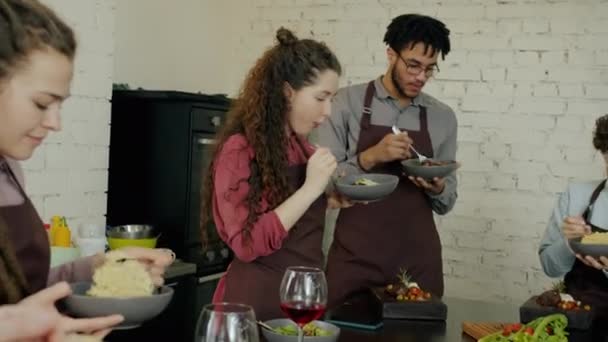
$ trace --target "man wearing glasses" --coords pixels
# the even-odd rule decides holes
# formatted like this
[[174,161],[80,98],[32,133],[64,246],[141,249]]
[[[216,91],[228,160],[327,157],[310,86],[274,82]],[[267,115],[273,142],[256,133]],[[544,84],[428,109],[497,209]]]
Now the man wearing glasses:
[[[420,178],[403,177],[400,161],[413,157],[410,146],[425,156],[440,160],[455,160],[457,133],[457,122],[454,112],[450,107],[422,91],[423,86],[439,71],[437,60],[441,53],[442,60],[450,51],[449,31],[442,22],[427,16],[407,14],[394,18],[388,27],[384,39],[387,46],[388,69],[385,74],[366,84],[354,85],[341,89],[334,100],[331,117],[318,130],[319,144],[330,148],[338,160],[340,173],[390,173],[401,177],[398,187],[392,194],[382,200],[341,210],[337,219],[333,243],[328,253],[327,274],[329,289],[329,305],[335,306],[357,291],[394,282],[398,273],[403,269],[424,290],[442,297],[444,290],[440,241],[434,222],[433,213],[444,214],[451,210],[457,198],[455,174],[442,179],[424,180]],[[395,135],[391,129],[394,124],[403,132]]]

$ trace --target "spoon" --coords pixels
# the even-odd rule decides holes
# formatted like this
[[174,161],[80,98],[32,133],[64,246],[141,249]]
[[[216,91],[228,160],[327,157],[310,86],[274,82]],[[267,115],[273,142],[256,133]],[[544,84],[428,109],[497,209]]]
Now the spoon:
[[[410,144],[410,148],[411,148],[413,152],[415,152],[418,157],[419,162],[421,163],[428,159],[430,159],[429,158],[421,154]],[[394,124],[392,127],[392,130],[394,134],[400,134],[402,133]]]
[[267,329],[271,331],[274,331],[274,329],[270,326],[267,324],[263,322],[258,320],[257,323],[259,325],[262,327]]

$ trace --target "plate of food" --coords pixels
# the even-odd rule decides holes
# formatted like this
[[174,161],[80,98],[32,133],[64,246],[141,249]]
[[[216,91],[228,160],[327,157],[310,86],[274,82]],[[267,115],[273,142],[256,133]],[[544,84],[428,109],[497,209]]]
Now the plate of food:
[[367,174],[347,175],[339,178],[335,181],[335,185],[338,191],[350,200],[357,201],[374,201],[379,200],[387,196],[393,192],[397,186],[399,181],[399,177],[388,174],[371,173]]
[[107,254],[103,265],[96,269],[93,278],[93,282],[79,282],[70,284],[73,293],[61,301],[72,316],[81,318],[105,316],[115,314],[120,314],[124,316],[124,320],[116,329],[128,329],[136,327],[160,314],[169,304],[173,296],[174,291],[170,286],[155,287],[149,274],[144,266],[136,260],[130,259],[123,253],[118,250]]
[[422,288],[409,276],[405,270],[401,270],[396,281],[383,287],[373,289],[375,294],[383,304],[383,317],[391,319],[437,320],[446,320],[447,316],[447,306],[442,302],[440,298],[427,291]]
[[537,342],[568,342],[568,334],[565,329],[569,326],[569,322],[566,316],[558,313],[539,317],[534,320],[524,324],[519,323],[507,324],[501,324],[502,328],[492,333],[480,338],[477,342],[516,342],[520,341]]
[[572,249],[575,253],[580,254],[584,256],[600,257],[601,256],[608,256],[608,232],[594,232],[590,234],[583,237],[569,240],[569,243]]
[[401,163],[404,171],[408,176],[421,177],[425,179],[442,178],[450,174],[459,168],[460,164],[455,161],[443,161],[431,159],[427,159],[421,162],[416,157],[411,159],[403,160]]
[[520,321],[523,323],[531,322],[539,317],[554,314],[562,314],[566,316],[568,320],[570,328],[584,330],[590,328],[594,318],[594,313],[593,306],[589,303],[584,303],[567,293],[563,282],[559,282],[554,285],[552,289],[546,291],[537,296],[533,296],[526,301],[520,308]]
[[[274,319],[263,322],[273,330],[262,328],[262,333],[268,342],[297,342],[298,338],[298,331],[294,322],[289,319]],[[303,329],[304,333],[304,340],[311,342],[333,342],[337,341],[340,331],[339,327],[330,323],[322,321],[313,321],[313,322],[306,324]]]

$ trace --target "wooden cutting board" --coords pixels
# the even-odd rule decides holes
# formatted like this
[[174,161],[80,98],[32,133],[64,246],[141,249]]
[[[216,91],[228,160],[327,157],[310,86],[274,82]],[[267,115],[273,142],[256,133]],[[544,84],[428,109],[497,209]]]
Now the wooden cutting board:
[[503,329],[506,323],[489,322],[478,322],[464,321],[462,324],[462,328],[464,333],[470,336],[476,340],[478,340],[490,334],[494,333]]

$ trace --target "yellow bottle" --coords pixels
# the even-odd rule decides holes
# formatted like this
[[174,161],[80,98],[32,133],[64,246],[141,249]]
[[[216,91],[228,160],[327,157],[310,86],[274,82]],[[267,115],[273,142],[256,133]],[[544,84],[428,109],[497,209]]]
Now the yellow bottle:
[[55,246],[55,242],[56,232],[58,228],[62,225],[62,218],[56,215],[51,218],[50,222],[49,236],[50,244],[51,246]]
[[63,217],[60,226],[56,228],[55,232],[53,233],[55,234],[54,239],[54,246],[63,247],[70,247],[71,245],[71,234],[66,222],[65,217]]

